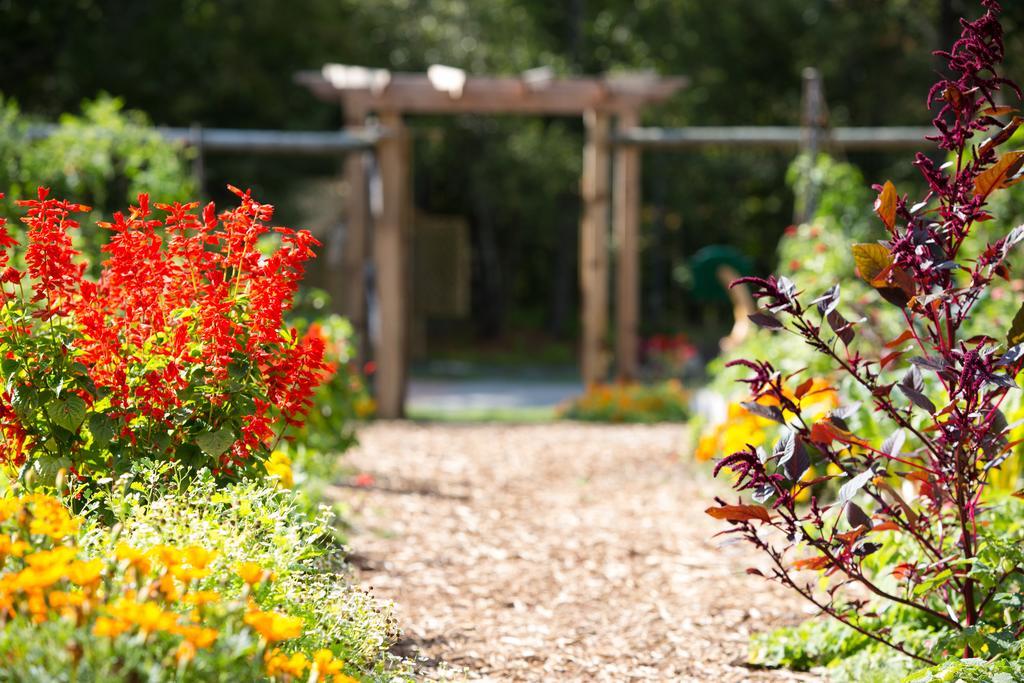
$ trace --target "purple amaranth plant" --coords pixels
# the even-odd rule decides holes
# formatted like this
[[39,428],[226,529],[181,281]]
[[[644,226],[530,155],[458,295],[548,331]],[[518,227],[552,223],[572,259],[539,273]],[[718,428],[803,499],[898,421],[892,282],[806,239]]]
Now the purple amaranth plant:
[[[795,284],[785,277],[745,278],[762,310],[750,318],[762,327],[794,334],[833,362],[873,407],[873,419],[890,425],[892,434],[879,445],[850,431],[849,420],[859,407],[851,401],[815,421],[800,408],[811,381],[783,375],[768,361],[734,360],[749,370],[750,411],[783,425],[782,436],[769,452],[751,446],[720,459],[714,472],[732,471],[735,488],[753,501],[730,504],[719,498],[708,513],[733,525],[725,534],[739,534],[771,558],[770,577],[795,590],[824,613],[918,661],[931,664],[935,659],[923,645],[899,641],[890,631],[878,628],[866,597],[918,613],[927,624],[963,637],[951,640],[969,656],[978,652],[976,634],[1002,633],[1011,641],[1024,633],[1024,615],[994,609],[993,599],[1024,575],[1024,553],[984,541],[985,507],[982,497],[989,476],[1012,452],[1007,421],[1000,408],[1024,363],[1024,306],[1017,314],[1005,340],[964,330],[973,309],[996,277],[1008,278],[1010,250],[1024,238],[1024,225],[969,255],[962,248],[978,224],[993,218],[985,209],[989,196],[1024,179],[1024,151],[998,152],[1024,121],[1013,108],[1000,105],[997,94],[1001,89],[1021,98],[1020,88],[996,72],[1004,55],[999,3],[982,0],[984,15],[975,21],[961,20],[962,34],[949,51],[936,53],[947,61],[950,77],[940,80],[927,95],[936,134],[928,138],[953,159],[940,167],[922,153],[914,161],[928,185],[926,196],[913,204],[889,182],[879,185],[875,210],[889,236],[883,241],[852,246],[858,274],[889,304],[901,309],[906,331],[880,348],[861,348],[856,331],[865,321],[847,320],[840,311],[839,283],[805,305]],[[900,555],[885,572],[873,571],[865,560],[898,537]],[[798,503],[814,487],[836,476],[843,482],[833,500]],[[827,590],[816,590],[802,571],[823,571],[829,579]],[[828,468],[842,474],[809,477]]]

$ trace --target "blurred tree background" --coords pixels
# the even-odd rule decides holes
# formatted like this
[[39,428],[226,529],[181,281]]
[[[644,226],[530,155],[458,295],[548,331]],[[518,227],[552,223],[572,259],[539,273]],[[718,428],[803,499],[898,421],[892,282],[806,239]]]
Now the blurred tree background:
[[[802,68],[816,65],[822,72],[833,125],[924,125],[930,120],[923,100],[938,63],[927,55],[956,36],[958,14],[977,15],[977,2],[961,0],[290,0],[0,0],[0,93],[16,100],[23,111],[51,120],[101,92],[110,93],[162,125],[329,130],[340,126],[341,114],[293,83],[293,73],[334,61],[415,72],[440,62],[476,73],[515,74],[532,67],[549,66],[562,75],[645,69],[691,77],[690,87],[646,117],[645,125],[789,125],[798,123]],[[551,338],[572,339],[576,322],[576,237],[582,124],[577,119],[461,118],[416,120],[415,202],[422,211],[465,216],[473,242],[472,333],[480,340],[527,328]],[[688,258],[708,243],[736,245],[764,271],[772,267],[778,237],[792,219],[792,196],[783,183],[791,154],[758,150],[713,150],[683,153],[648,152],[644,160],[643,326],[646,331],[685,328],[700,316],[683,283]],[[336,160],[217,156],[206,160],[207,193],[217,199],[226,181],[253,187],[265,199],[282,205],[282,222],[303,221],[302,187],[338,172]],[[1008,76],[1021,77],[1024,46],[1024,4],[1007,0]],[[890,172],[891,156],[867,153],[853,158],[871,182]]]

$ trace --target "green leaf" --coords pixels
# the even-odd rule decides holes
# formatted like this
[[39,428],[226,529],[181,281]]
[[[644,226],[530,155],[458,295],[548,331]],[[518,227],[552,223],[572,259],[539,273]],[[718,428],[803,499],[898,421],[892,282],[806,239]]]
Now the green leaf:
[[47,407],[47,413],[52,421],[57,425],[75,433],[85,419],[87,406],[82,398],[74,394],[68,394],[65,398],[53,400]]
[[861,278],[874,287],[878,287],[877,278],[888,270],[892,264],[892,257],[888,249],[877,243],[855,244],[851,248],[857,270]]
[[235,442],[235,437],[231,430],[225,427],[222,427],[216,431],[203,433],[197,436],[195,440],[196,444],[206,453],[212,457],[216,457],[224,453]]
[[54,485],[58,474],[61,469],[65,470],[71,466],[70,459],[48,456],[37,458],[32,464],[32,468],[39,483],[50,486]]
[[106,447],[115,436],[116,428],[114,420],[102,413],[93,413],[89,418],[88,423],[89,431],[92,435],[94,444],[100,448]]

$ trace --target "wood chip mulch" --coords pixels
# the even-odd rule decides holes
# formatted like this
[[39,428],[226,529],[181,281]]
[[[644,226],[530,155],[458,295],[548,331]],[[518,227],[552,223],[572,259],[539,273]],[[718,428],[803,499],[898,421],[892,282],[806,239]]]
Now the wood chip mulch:
[[405,636],[399,648],[424,658],[422,679],[517,681],[819,681],[810,674],[757,670],[744,665],[750,632],[799,621],[806,616],[803,604],[773,584],[744,572],[748,566],[764,566],[746,547],[711,538],[724,527],[702,513],[722,486],[711,481],[706,468],[679,455],[685,448],[685,429],[679,426],[607,426],[566,423],[521,426],[416,424],[377,422],[361,430],[361,445],[346,456],[370,487],[338,487],[334,492],[352,506],[355,529],[350,537],[360,581],[378,597],[395,601]]

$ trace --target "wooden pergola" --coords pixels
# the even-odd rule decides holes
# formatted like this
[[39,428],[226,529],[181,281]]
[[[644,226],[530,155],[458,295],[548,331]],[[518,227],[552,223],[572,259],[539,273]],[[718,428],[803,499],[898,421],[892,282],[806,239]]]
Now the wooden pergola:
[[[375,148],[380,182],[380,199],[371,207],[363,154],[348,154],[344,170],[350,192],[343,268],[334,274],[344,295],[343,307],[358,329],[366,327],[364,264],[373,255],[379,306],[379,332],[375,350],[378,409],[382,417],[402,417],[407,380],[408,250],[412,212],[410,182],[412,163],[410,137],[402,117],[417,114],[505,114],[582,116],[586,127],[581,184],[582,205],[579,246],[582,311],[581,374],[587,384],[605,378],[612,355],[608,348],[610,255],[615,252],[615,356],[618,376],[628,378],[635,376],[638,351],[640,170],[640,148],[632,143],[613,147],[613,119],[621,131],[637,128],[643,107],[667,98],[686,85],[685,77],[664,78],[644,73],[556,79],[547,68],[531,70],[518,77],[470,76],[458,69],[437,64],[424,73],[393,73],[386,70],[329,64],[317,72],[300,72],[296,78],[322,100],[341,104],[346,128],[361,129],[374,114],[383,130]],[[610,242],[609,217],[614,225]]]

